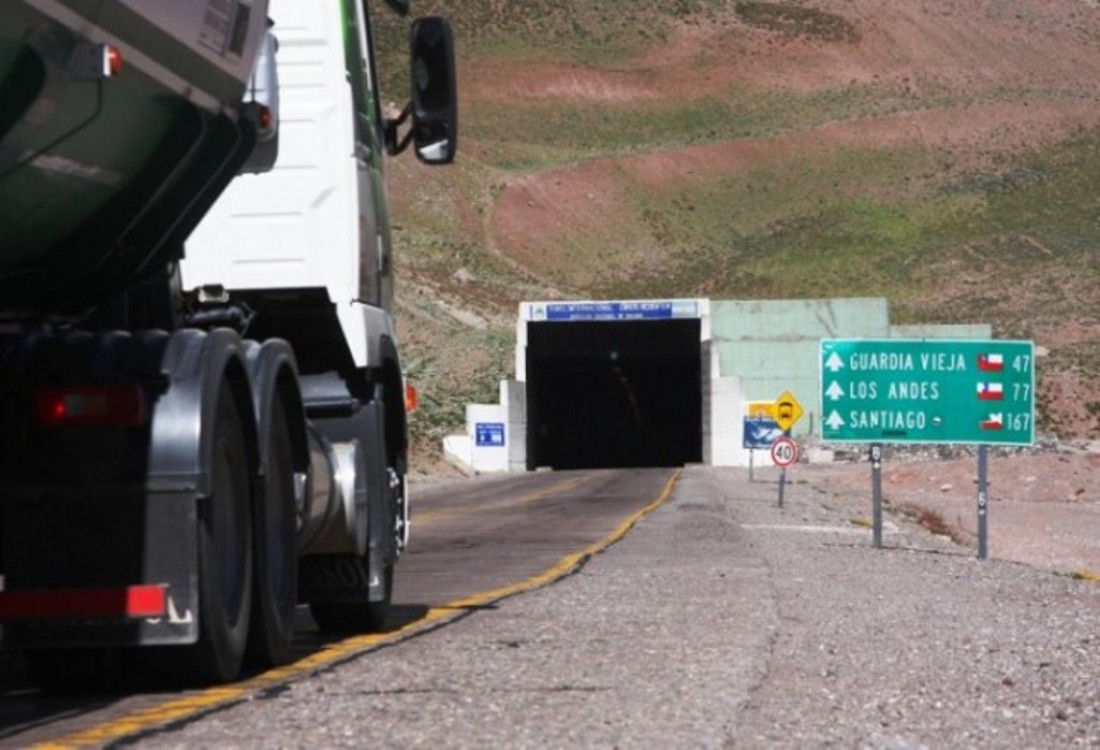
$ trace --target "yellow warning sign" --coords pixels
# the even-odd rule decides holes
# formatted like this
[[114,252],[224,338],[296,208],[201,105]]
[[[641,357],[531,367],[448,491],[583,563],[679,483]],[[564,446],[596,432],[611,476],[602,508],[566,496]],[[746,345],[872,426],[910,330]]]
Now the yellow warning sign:
[[775,402],[771,401],[748,401],[746,404],[746,417],[750,419],[769,419],[774,421],[775,417]]
[[773,405],[774,413],[773,417],[778,427],[785,432],[789,431],[793,425],[804,413],[800,404],[793,394],[789,391],[784,391],[776,400]]

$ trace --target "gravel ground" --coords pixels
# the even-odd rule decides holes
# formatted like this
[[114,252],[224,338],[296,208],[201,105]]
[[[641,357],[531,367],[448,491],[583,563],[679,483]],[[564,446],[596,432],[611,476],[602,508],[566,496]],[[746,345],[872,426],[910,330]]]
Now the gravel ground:
[[510,599],[427,635],[386,648],[177,729],[140,740],[141,747],[846,747],[1100,747],[1100,586],[1011,561],[973,559],[973,551],[897,517],[889,520],[883,550],[870,547],[870,531],[851,524],[866,503],[812,482],[812,472],[787,489],[784,509],[777,508],[775,484],[749,481],[745,469],[688,468],[671,500],[641,522],[626,538],[556,585]]
[[[1011,561],[974,559],[973,548],[960,547],[919,527],[902,523],[898,533],[886,535],[883,550],[872,549],[863,535],[846,541],[836,534],[751,530],[749,544],[769,562],[778,618],[766,675],[740,710],[735,746],[823,746],[893,748],[944,747],[1100,747],[1100,586]],[[866,502],[853,506],[850,497],[825,496],[812,484],[796,489],[795,500],[783,511],[755,502],[740,502],[742,484],[723,481],[722,488],[742,524],[822,522],[830,515],[841,520],[866,512]]]

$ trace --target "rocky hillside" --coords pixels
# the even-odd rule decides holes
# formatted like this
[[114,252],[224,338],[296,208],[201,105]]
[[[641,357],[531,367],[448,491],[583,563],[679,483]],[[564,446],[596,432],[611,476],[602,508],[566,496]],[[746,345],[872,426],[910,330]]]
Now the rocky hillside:
[[443,433],[459,428],[467,400],[495,400],[497,379],[511,373],[516,303],[529,298],[691,296],[744,299],[875,295],[889,298],[896,322],[990,322],[998,337],[1032,338],[1040,348],[1039,427],[1062,437],[1100,437],[1100,8],[1095,0],[932,0],[916,3],[873,0],[736,1],[729,0],[417,0],[416,11],[450,15],[460,36],[461,156],[455,169],[429,170],[402,159],[389,174],[398,221],[401,326],[412,378],[421,388],[423,407],[413,421],[419,447],[430,451]]

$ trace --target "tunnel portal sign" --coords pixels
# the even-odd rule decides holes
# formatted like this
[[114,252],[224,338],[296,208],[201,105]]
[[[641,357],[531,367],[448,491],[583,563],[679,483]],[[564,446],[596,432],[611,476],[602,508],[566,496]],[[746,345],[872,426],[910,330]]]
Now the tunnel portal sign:
[[1034,441],[1034,347],[1031,341],[967,341],[951,340],[823,340],[820,344],[822,440],[838,442],[949,443],[1006,445],[1031,445]]
[[535,304],[532,309],[533,321],[565,322],[578,321],[668,320],[678,318],[699,317],[698,302],[694,300],[642,300],[638,301],[571,302]]

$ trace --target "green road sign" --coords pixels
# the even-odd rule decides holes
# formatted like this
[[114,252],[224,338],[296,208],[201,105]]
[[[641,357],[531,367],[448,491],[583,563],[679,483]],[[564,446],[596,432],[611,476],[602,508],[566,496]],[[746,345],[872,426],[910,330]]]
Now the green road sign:
[[1034,343],[1027,341],[985,341],[884,339],[878,340],[822,340],[820,347],[822,437],[825,442],[954,443],[1001,445],[1031,445],[1034,441]]

